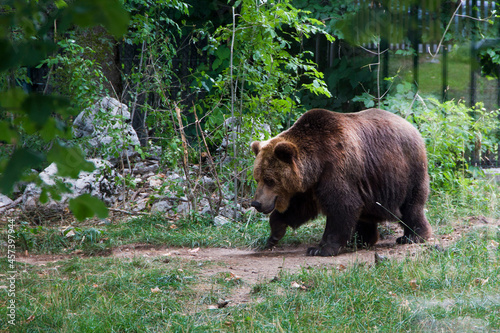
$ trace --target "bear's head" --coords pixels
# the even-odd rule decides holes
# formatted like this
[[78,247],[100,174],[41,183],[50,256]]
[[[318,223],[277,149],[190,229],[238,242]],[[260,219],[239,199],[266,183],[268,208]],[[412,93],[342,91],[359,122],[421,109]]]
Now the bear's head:
[[296,193],[302,191],[302,178],[299,172],[298,149],[295,144],[282,138],[277,138],[262,142],[256,141],[252,142],[251,147],[256,156],[254,163],[254,177],[258,184],[254,200],[251,205],[261,212],[266,214],[270,213],[275,209],[281,213],[287,210],[291,197]]

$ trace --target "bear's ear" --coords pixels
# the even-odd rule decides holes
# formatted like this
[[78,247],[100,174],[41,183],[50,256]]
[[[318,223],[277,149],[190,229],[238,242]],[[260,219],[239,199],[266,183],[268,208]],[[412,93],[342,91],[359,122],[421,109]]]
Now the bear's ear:
[[284,141],[277,144],[276,145],[274,151],[275,156],[279,159],[287,163],[291,164],[293,161],[293,159],[297,157],[298,153],[297,147],[292,143],[290,142]]
[[255,155],[259,155],[258,154],[260,150],[260,143],[259,141],[255,141],[251,143],[251,148]]

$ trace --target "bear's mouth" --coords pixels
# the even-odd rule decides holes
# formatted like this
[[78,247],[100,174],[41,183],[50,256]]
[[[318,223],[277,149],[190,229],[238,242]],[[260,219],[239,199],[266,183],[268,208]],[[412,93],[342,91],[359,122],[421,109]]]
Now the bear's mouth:
[[277,199],[277,196],[276,196],[271,204],[272,205],[264,206],[258,201],[253,201],[251,204],[257,211],[264,214],[268,214],[272,212],[275,208]]
[[272,212],[274,210],[275,206],[273,203],[272,207],[271,207],[268,209],[262,211],[263,214],[268,214]]
[[274,200],[270,206],[265,209],[262,210],[262,213],[267,214],[271,213],[275,208],[277,199],[278,197],[276,196]]

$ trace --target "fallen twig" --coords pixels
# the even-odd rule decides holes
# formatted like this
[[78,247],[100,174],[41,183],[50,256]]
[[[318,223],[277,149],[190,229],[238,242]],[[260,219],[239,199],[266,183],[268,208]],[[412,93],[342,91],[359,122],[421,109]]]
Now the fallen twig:
[[109,211],[123,213],[129,215],[144,215],[149,216],[150,214],[151,213],[141,212],[134,212],[120,209],[114,208],[108,208]]
[[2,213],[7,210],[19,204],[22,200],[22,196],[21,196],[17,198],[17,199],[10,203],[2,206],[0,206],[0,213]]

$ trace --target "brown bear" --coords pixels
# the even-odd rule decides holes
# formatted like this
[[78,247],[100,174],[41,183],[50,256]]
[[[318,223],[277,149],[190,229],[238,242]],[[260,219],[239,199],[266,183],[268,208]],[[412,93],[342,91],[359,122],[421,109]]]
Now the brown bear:
[[308,255],[329,256],[339,254],[354,238],[372,246],[378,239],[377,223],[384,221],[398,221],[403,226],[404,235],[396,240],[400,244],[426,241],[431,235],[431,228],[424,214],[424,206],[429,194],[429,180],[425,144],[418,130],[401,117],[380,109],[370,109],[355,113],[338,113],[321,109],[313,109],[302,115],[292,127],[270,140],[252,142],[251,147],[256,156],[254,164],[254,177],[258,184],[254,200],[251,205],[261,212],[270,215],[270,236],[266,245],[271,248],[285,235],[287,227],[297,228],[320,213],[326,215],[326,226],[320,245],[307,250]]

